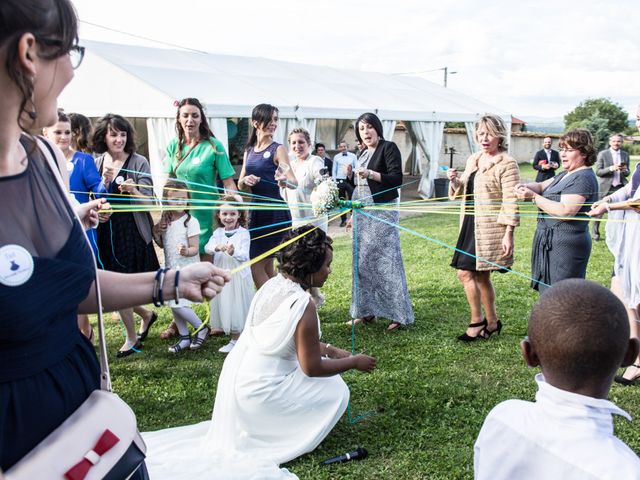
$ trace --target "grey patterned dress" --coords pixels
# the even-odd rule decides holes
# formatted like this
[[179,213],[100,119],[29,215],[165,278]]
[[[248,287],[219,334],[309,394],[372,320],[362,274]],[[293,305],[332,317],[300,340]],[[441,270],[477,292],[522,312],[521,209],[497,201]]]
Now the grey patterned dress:
[[577,220],[558,219],[546,214],[540,209],[536,231],[534,236],[532,254],[532,278],[531,287],[541,293],[554,284],[564,279],[573,278],[585,278],[592,245],[590,235],[588,231],[588,221],[584,221],[586,212],[590,210],[590,204],[598,200],[598,186],[595,174],[592,169],[588,168],[568,175],[566,171],[556,176],[551,184],[543,191],[542,196],[559,203],[563,194],[574,194],[585,197],[585,202],[575,216]]
[[[395,227],[399,222],[399,212],[395,210],[381,210],[363,209],[367,216],[356,209],[353,216],[353,266],[352,301],[350,311],[352,318],[359,318],[373,315],[406,325],[414,323],[414,313],[410,302],[400,246],[399,230]],[[360,200],[366,205],[374,205],[369,187],[364,183],[355,187],[352,200]],[[368,158],[366,154],[359,158],[358,166],[366,167]],[[390,225],[367,215],[389,222]],[[390,207],[396,203],[390,203]]]

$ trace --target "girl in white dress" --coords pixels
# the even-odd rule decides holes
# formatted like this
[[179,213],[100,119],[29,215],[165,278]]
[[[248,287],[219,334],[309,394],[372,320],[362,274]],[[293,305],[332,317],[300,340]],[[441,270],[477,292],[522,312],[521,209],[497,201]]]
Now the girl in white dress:
[[[205,246],[205,252],[213,256],[213,264],[221,268],[231,270],[248,261],[250,250],[250,236],[246,226],[248,222],[247,210],[239,210],[237,205],[243,201],[239,195],[226,195],[221,198],[221,202],[228,202],[221,205],[215,216],[215,220],[218,227]],[[250,269],[243,269],[234,275],[233,281],[224,290],[220,295],[211,300],[211,318],[213,330],[223,330],[227,335],[231,334],[231,341],[218,350],[223,353],[228,353],[233,349],[239,336],[243,329],[247,314],[255,291]]]
[[[200,227],[198,221],[185,210],[189,200],[189,193],[184,189],[184,184],[170,180],[164,186],[163,197],[171,209],[163,213],[160,220],[153,228],[153,237],[157,244],[164,249],[165,267],[175,269],[199,262],[199,246]],[[191,338],[187,325],[191,324],[197,331],[202,322],[191,308],[192,301],[184,299],[169,302],[180,337],[176,343],[167,349],[171,353],[176,353],[187,348],[194,350],[200,348],[208,335],[210,328],[206,326],[200,330]]]
[[[321,287],[328,277],[333,256],[330,240],[322,230],[315,229],[300,239],[283,248],[278,255],[280,273],[266,282],[254,297],[245,326],[236,346],[226,359],[218,383],[212,421],[186,427],[181,427],[143,434],[147,445],[147,464],[151,478],[155,480],[270,479],[298,478],[279,465],[311,451],[327,436],[346,409],[349,397],[348,388],[339,374],[351,369],[372,372],[377,360],[365,355],[351,355],[348,351],[320,342],[319,316],[307,290],[312,286]],[[290,238],[307,232],[312,227],[304,226],[291,231]]]

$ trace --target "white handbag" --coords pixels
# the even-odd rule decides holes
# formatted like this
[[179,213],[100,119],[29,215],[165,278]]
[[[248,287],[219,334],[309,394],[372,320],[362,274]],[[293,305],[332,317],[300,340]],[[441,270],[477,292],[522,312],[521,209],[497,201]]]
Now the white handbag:
[[[99,359],[101,368],[100,389],[93,392],[76,411],[17,463],[4,473],[0,472],[0,480],[124,480],[129,478],[145,460],[146,447],[137,429],[135,414],[127,404],[112,392],[106,350],[99,279],[96,274],[95,287],[98,310]],[[38,143],[62,189],[66,191],[49,147],[38,139]]]

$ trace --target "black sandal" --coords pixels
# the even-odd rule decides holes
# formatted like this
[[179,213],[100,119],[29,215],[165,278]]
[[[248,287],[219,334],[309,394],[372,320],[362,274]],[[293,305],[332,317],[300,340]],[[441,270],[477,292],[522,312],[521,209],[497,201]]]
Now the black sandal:
[[[637,375],[630,379],[628,379],[620,375],[619,376],[615,376],[614,380],[615,382],[625,386],[630,386],[635,384],[639,382],[640,380],[640,373],[637,374]],[[640,365],[636,364],[634,364],[630,366],[632,366],[636,368],[636,369],[640,369]]]
[[[169,353],[177,353],[181,351],[189,348],[191,340],[191,336],[189,335],[182,335],[184,336],[180,336],[178,342],[168,348]],[[186,341],[190,342],[187,345],[183,346],[181,342]]]
[[467,326],[470,328],[485,327],[485,328],[481,329],[476,336],[469,336],[466,332],[456,338],[459,340],[465,342],[471,342],[476,340],[486,338],[482,335],[485,329],[488,323],[486,317],[482,322],[472,323]]
[[208,337],[211,329],[208,325],[205,325],[203,329],[206,332],[202,338],[198,334],[199,332],[194,335],[191,341],[191,343],[189,347],[191,350],[196,350],[202,347],[203,344]]

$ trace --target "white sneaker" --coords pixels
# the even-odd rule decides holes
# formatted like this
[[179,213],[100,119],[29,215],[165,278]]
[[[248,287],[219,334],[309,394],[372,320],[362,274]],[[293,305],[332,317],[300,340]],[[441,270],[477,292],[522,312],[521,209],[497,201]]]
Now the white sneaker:
[[222,353],[229,353],[234,347],[236,343],[236,340],[231,340],[230,342],[219,349],[218,351]]

